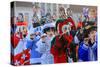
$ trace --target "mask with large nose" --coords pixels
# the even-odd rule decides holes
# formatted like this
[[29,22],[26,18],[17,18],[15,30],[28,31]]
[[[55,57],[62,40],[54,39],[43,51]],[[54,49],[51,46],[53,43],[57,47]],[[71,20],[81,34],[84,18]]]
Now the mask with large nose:
[[57,33],[58,31],[60,41],[65,44],[66,43],[67,44],[72,42],[73,38],[70,32],[71,32],[72,29],[73,31],[73,27],[75,27],[74,21],[70,18],[68,18],[63,21],[58,23],[57,26]]
[[71,29],[74,27],[75,27],[74,21],[70,18],[67,18],[69,19],[65,19],[64,21],[61,21],[56,24],[57,26],[57,31],[59,35],[61,35],[65,33],[71,34],[70,33]]

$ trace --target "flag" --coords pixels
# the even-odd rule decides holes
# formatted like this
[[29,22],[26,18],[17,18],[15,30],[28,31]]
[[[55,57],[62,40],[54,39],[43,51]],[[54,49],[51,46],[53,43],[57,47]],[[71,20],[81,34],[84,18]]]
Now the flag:
[[23,50],[23,52],[16,54],[13,58],[13,62],[15,66],[22,65],[29,65],[30,63],[30,50],[26,49],[27,50]]

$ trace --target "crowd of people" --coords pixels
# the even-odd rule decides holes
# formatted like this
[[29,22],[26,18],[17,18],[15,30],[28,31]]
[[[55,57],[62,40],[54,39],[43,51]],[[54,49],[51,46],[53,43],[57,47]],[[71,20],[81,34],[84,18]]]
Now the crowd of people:
[[59,15],[58,19],[56,16],[56,18],[49,13],[43,16],[39,19],[37,13],[34,13],[33,16],[31,25],[27,24],[30,22],[25,22],[23,16],[23,14],[19,14],[18,18],[16,19],[18,20],[17,22],[14,20],[16,17],[11,18],[11,48],[12,48],[11,52],[12,58],[11,57],[12,63],[12,64],[16,65],[29,64],[46,64],[63,63],[81,62],[90,61],[96,61],[97,59],[97,45],[98,41],[97,36],[97,17],[96,10],[94,9],[85,8],[84,6],[82,14],[80,13],[81,16],[80,17],[76,17],[80,20],[77,22],[74,21],[73,13],[74,11],[70,8],[59,7]]

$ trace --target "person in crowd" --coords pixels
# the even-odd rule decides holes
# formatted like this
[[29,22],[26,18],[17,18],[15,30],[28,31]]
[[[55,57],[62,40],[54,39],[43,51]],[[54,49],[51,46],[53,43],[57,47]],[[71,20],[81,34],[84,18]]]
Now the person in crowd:
[[69,63],[77,61],[76,60],[76,51],[75,53],[76,49],[75,51],[75,45],[73,43],[73,37],[71,33],[71,31],[75,26],[73,20],[70,18],[68,18],[66,19],[65,9],[62,7],[59,8],[60,12],[59,10],[60,14],[59,12],[59,18],[56,22],[56,30],[58,34],[58,35],[55,36],[52,41],[51,52],[53,54],[54,58],[54,63],[64,63],[69,62]]
[[[82,43],[81,41],[78,52],[78,57],[79,61],[96,61],[97,59],[97,41],[95,40],[97,35],[96,34],[96,27],[92,27],[94,26],[91,27],[88,29],[84,31],[84,39]],[[87,31],[87,32],[86,33],[86,31]],[[88,32],[89,32],[89,33],[88,34]]]
[[19,13],[18,16],[18,20],[17,18],[18,22],[23,22],[24,21],[24,17],[22,13]]
[[97,59],[97,27],[95,26],[93,26],[89,28],[89,60],[92,61],[96,61]]
[[37,51],[36,50],[37,47],[36,44],[40,39],[40,38],[36,36],[38,33],[31,31],[28,33],[27,40],[26,48],[30,50],[30,64],[41,64],[41,60],[40,59],[42,54]]
[[84,35],[84,39],[82,43],[81,41],[78,51],[78,61],[80,62],[85,61],[89,61],[89,52],[88,54],[89,48],[89,42],[88,44],[89,40],[88,33],[85,33]]
[[37,43],[37,48],[38,46],[37,51],[41,53],[42,53],[41,59],[41,63],[44,64],[53,64],[54,63],[54,59],[52,54],[50,52],[51,46],[51,42],[52,38],[56,35],[54,35],[55,29],[54,31],[55,24],[53,23],[48,23],[46,24],[45,24],[43,29],[44,33],[41,37],[41,38]]

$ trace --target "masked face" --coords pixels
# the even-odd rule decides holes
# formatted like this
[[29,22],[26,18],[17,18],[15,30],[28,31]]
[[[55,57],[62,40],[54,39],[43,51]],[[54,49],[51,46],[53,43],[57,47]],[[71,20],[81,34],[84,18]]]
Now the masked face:
[[71,9],[67,9],[67,16],[72,16],[72,10]]
[[63,23],[65,24],[61,24],[57,25],[59,26],[58,30],[59,28],[58,32],[59,34],[66,33],[70,34],[71,29],[71,25],[69,23],[67,24]]
[[31,34],[30,37],[31,40],[34,40],[35,36],[35,34]]
[[65,33],[69,33],[71,30],[71,26],[69,25],[64,25],[62,28],[62,32]]
[[84,17],[86,17],[87,19],[89,10],[88,8],[83,8],[83,13]]
[[62,7],[60,7],[59,10],[59,17],[62,18],[66,18],[65,9]]
[[74,23],[72,19],[70,18],[69,18],[65,20],[60,22],[60,23],[57,24],[57,30],[58,34],[62,34],[67,32],[68,33],[70,34],[70,32],[72,28],[73,26],[74,28],[74,24],[72,23]]
[[23,21],[23,14],[19,14],[18,17],[18,21]]
[[66,13],[64,11],[60,11],[59,14],[60,18],[61,17]]

